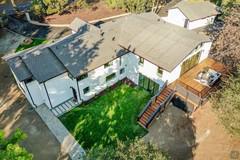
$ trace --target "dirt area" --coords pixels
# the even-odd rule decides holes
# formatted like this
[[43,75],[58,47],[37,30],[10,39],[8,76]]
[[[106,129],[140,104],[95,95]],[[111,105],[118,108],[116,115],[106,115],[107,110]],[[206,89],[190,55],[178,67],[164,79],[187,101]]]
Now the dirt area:
[[145,136],[145,140],[148,141],[155,143],[160,148],[165,151],[169,153],[172,159],[177,160],[181,160],[192,159],[193,157],[193,152],[195,145],[196,138],[195,135],[195,127],[191,119],[187,117],[187,115],[181,110],[171,105],[169,105],[164,112],[160,115],[159,119],[157,119],[149,129],[149,133]]
[[30,152],[34,155],[34,159],[39,160],[45,160],[62,159],[66,157],[60,153],[60,145],[44,123],[35,111],[31,108],[29,103],[27,102],[22,93],[21,93],[16,85],[12,75],[6,63],[0,60],[0,116],[0,127],[5,133],[7,137],[13,133],[16,128],[20,128],[29,136],[21,145],[23,146]]
[[195,151],[194,152],[194,159],[196,160],[200,160],[204,159],[213,160],[219,159],[224,160],[234,159],[234,160],[238,159],[239,160],[240,158],[240,138],[234,137],[229,134],[224,127],[219,121],[216,114],[211,107],[210,103],[206,103],[201,109],[199,109],[193,114],[193,118],[194,124],[196,128],[196,137],[197,146]]
[[[99,2],[95,4],[93,6],[89,8],[81,9],[75,12],[73,12],[69,14],[60,15],[56,14],[52,15],[46,17],[45,20],[46,23],[57,24],[67,24],[71,23],[74,19],[76,17],[77,17],[86,21],[89,21],[104,18],[113,16],[125,13],[123,10],[117,9],[112,9],[107,6],[104,2]],[[94,6],[98,7],[97,8],[96,10],[93,10]]]
[[240,139],[232,136],[227,132],[216,116],[216,114],[212,109],[209,103],[208,103],[200,109],[199,109],[189,118],[184,112],[177,108],[171,105],[169,105],[165,112],[160,116],[158,120],[150,127],[149,132],[145,137],[145,141],[151,141],[155,143],[163,150],[167,151],[174,160],[190,159],[199,160],[217,160],[240,159]]

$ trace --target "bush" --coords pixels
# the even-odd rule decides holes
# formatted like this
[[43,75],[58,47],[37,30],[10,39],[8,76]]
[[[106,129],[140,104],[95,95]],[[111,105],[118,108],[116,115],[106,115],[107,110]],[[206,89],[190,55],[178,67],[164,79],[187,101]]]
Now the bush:
[[24,133],[19,129],[17,129],[9,139],[6,139],[5,140],[3,131],[0,130],[0,159],[3,160],[31,160],[33,159],[33,155],[27,152],[28,151],[20,146],[19,147],[19,142],[27,138],[27,135]]
[[87,154],[86,160],[87,159],[92,160],[90,159],[107,160],[111,160],[115,159],[122,160],[138,160],[136,159],[143,160],[166,160],[170,159],[168,155],[167,154],[162,152],[154,145],[149,143],[145,143],[142,139],[138,139],[133,140],[129,140],[124,142],[119,140],[118,139],[116,148],[111,147],[105,148],[92,148]]
[[229,79],[224,82],[223,88],[219,90],[211,96],[211,100],[213,107],[216,111],[221,121],[228,131],[233,134],[236,135],[240,136],[240,67],[238,67],[238,72],[233,75],[230,76]]
[[113,8],[117,8],[124,9],[129,12],[138,13],[149,11],[150,11],[153,4],[152,0],[105,0],[105,1],[109,7]]

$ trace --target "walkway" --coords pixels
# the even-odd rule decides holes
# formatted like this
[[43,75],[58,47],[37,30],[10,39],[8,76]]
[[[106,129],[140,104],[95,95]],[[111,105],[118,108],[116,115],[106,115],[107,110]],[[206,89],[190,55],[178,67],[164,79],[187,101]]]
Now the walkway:
[[59,117],[65,113],[71,110],[77,106],[79,105],[78,102],[75,102],[72,97],[71,99],[70,99],[66,101],[51,109],[51,110],[55,116]]
[[36,110],[37,112],[40,116],[51,131],[55,136],[60,143],[61,145],[61,150],[64,155],[68,155],[70,156],[72,160],[77,160],[82,159],[83,155],[84,157],[85,152],[83,149],[65,127],[60,121],[57,117],[55,117],[51,111],[50,111],[46,105],[40,105]]

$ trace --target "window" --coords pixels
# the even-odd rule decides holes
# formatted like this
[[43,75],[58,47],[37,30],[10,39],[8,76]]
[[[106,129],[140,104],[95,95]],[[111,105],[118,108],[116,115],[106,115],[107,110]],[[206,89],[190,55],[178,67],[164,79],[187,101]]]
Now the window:
[[114,62],[109,62],[105,64],[104,63],[104,68],[106,68],[114,64],[112,63]]
[[116,73],[113,73],[111,74],[106,77],[106,81],[109,81],[115,78],[116,77]]
[[79,81],[87,78],[88,76],[87,72],[86,74],[84,74],[80,75],[77,79]]
[[125,68],[121,68],[120,70],[120,74],[126,73],[125,72]]
[[139,64],[142,65],[143,65],[144,61],[145,60],[141,57],[140,56]]
[[158,76],[162,77],[163,72],[162,68],[158,67],[158,68],[157,72]]
[[91,90],[89,89],[91,88],[87,87],[83,89],[83,93],[85,94],[89,92]]

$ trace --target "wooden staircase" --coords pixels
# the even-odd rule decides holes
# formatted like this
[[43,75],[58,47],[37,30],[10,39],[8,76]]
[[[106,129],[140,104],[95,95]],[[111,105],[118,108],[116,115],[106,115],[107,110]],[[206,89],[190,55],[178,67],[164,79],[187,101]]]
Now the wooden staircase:
[[162,90],[161,90],[153,97],[151,99],[140,114],[139,113],[138,120],[139,124],[143,127],[147,129],[148,128],[149,128],[153,121],[157,116],[164,111],[166,104],[173,98],[175,91],[165,85],[164,86]]

